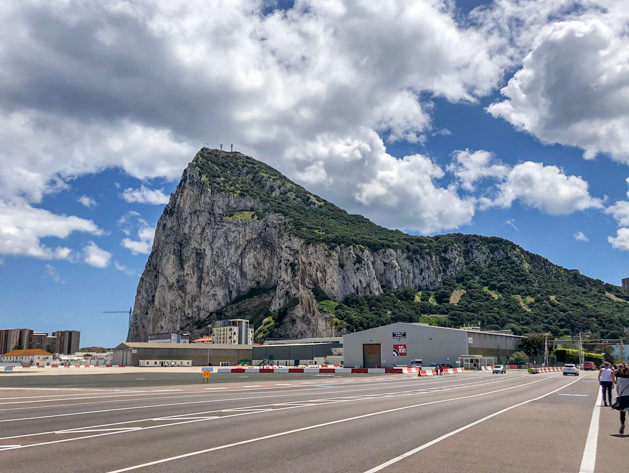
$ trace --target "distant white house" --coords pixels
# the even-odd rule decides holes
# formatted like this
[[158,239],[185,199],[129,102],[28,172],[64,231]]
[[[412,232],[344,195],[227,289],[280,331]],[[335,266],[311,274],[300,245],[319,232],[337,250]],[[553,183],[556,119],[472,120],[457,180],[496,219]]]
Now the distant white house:
[[50,365],[53,359],[53,355],[45,350],[39,349],[15,349],[1,356],[2,362],[9,363],[20,363],[23,365]]

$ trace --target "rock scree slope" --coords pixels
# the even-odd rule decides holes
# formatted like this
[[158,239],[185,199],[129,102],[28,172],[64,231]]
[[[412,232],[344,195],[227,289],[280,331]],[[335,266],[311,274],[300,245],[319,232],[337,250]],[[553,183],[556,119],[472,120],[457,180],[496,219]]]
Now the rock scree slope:
[[[625,295],[619,288],[564,269],[501,238],[454,234],[431,237],[413,236],[378,226],[362,216],[350,214],[301,187],[271,167],[241,153],[202,148],[186,168],[157,225],[153,247],[138,286],[128,337],[129,341],[146,341],[150,333],[169,331],[189,332],[193,336],[207,334],[208,326],[215,319],[240,317],[251,319],[257,329],[256,338],[328,336],[396,321],[420,321],[439,313],[431,322],[449,326],[479,321],[492,328],[517,327],[516,331],[547,330],[563,334],[585,329],[619,331],[629,318]],[[453,290],[463,295],[451,304]],[[612,294],[624,303],[618,303],[604,294]],[[530,301],[524,309],[519,301]],[[488,290],[501,297],[489,296]]]

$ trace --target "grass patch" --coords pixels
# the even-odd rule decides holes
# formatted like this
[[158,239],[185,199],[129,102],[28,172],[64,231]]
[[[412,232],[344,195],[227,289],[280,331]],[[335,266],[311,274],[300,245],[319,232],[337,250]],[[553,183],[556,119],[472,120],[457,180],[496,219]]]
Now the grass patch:
[[526,312],[530,312],[532,311],[531,308],[528,307],[525,301],[522,297],[521,295],[513,295],[512,297],[517,301],[524,311],[525,310]]
[[318,310],[323,314],[333,314],[340,303],[336,301],[330,300],[325,300],[318,302]]
[[225,217],[226,220],[257,220],[258,216],[255,211],[239,211]]
[[466,293],[466,289],[455,289],[450,296],[449,303],[454,305],[458,304],[462,296]]
[[629,303],[629,301],[623,299],[618,297],[611,293],[607,292],[605,292],[605,296],[611,300],[617,302]]

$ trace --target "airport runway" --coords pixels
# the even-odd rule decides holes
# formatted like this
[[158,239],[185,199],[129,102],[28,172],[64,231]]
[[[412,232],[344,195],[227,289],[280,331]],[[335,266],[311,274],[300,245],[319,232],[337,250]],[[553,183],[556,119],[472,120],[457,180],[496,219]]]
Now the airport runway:
[[425,378],[391,375],[363,377],[323,377],[287,375],[271,378],[264,375],[222,383],[170,385],[161,374],[148,376],[133,388],[128,377],[118,380],[119,387],[94,386],[89,375],[74,376],[72,388],[60,377],[47,377],[48,386],[28,387],[6,387],[6,378],[0,378],[0,471],[12,472],[250,472],[442,472],[624,472],[629,436],[618,436],[617,412],[595,406],[599,390],[593,374],[567,378],[558,373],[531,375],[512,371],[505,376],[482,373]]

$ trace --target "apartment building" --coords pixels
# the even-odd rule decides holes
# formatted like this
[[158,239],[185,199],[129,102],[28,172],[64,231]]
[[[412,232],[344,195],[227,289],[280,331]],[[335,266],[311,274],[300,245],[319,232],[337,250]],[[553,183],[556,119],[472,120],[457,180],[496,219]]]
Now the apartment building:
[[33,330],[20,328],[14,329],[4,329],[0,330],[0,355],[16,349],[27,349],[32,348]]
[[253,344],[253,337],[254,333],[253,328],[249,326],[249,321],[245,319],[232,319],[228,320],[220,320],[215,322],[212,326],[212,335],[213,343],[218,344],[228,344],[251,345]]
[[56,331],[52,334],[56,339],[56,345],[55,352],[59,354],[73,354],[79,351],[80,343],[80,332],[73,330],[64,330],[60,331]]

